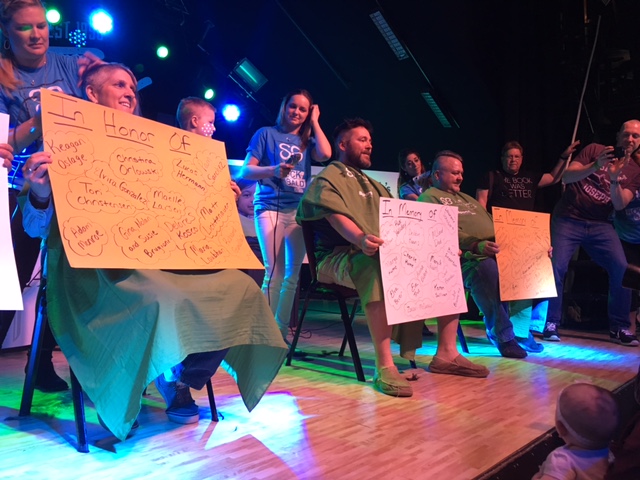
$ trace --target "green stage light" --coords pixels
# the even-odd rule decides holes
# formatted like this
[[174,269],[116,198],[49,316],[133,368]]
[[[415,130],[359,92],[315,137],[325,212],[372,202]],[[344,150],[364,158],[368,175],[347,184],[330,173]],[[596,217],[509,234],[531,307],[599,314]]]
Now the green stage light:
[[46,17],[47,21],[51,24],[55,24],[59,23],[61,19],[61,15],[59,11],[55,8],[51,8],[46,11]]
[[165,46],[163,45],[158,47],[156,53],[158,57],[162,59],[167,58],[169,54],[169,49]]

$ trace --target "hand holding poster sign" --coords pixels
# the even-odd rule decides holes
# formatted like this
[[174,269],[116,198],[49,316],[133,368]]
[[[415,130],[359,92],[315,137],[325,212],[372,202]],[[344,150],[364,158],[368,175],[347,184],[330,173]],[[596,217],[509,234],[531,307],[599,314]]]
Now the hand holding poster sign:
[[264,268],[251,251],[243,235],[233,195],[229,187],[230,177],[223,143],[201,136],[109,108],[42,89],[42,116],[45,150],[52,153],[53,162],[49,168],[59,227],[70,266],[91,268],[202,269],[237,268],[259,269]]
[[500,247],[500,252],[496,257],[499,271],[500,299],[504,301],[553,297],[557,296],[552,265],[549,255],[550,245],[549,214],[494,207],[492,208],[496,241]]
[[458,242],[458,208],[453,207],[401,200],[382,198],[380,206],[380,236],[385,242],[380,248],[380,260],[385,297],[385,302],[388,324],[391,325],[467,311],[460,265]]

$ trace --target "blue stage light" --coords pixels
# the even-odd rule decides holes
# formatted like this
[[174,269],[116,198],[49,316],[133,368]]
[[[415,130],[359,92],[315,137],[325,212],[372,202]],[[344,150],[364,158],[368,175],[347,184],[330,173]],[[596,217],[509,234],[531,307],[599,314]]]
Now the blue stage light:
[[87,38],[87,34],[78,29],[68,32],[68,39],[72,45],[79,48],[86,46]]
[[215,92],[213,89],[209,88],[207,89],[206,89],[204,93],[204,97],[206,100],[210,100],[214,98],[215,96]]
[[102,9],[99,9],[92,12],[89,18],[91,27],[97,31],[101,34],[105,34],[110,33],[113,29],[113,18],[109,13]]
[[227,122],[233,122],[237,121],[241,114],[240,110],[238,106],[231,104],[227,104],[222,110],[223,116]]

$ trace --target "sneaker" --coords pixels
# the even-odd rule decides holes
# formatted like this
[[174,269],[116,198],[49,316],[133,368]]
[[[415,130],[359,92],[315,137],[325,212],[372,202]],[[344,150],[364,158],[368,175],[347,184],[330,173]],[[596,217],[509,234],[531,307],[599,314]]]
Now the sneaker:
[[610,331],[610,339],[615,343],[625,346],[632,346],[634,347],[639,345],[638,338],[637,340],[636,336],[626,329],[620,329],[616,332]]
[[518,358],[518,359],[527,357],[527,353],[518,343],[515,339],[505,342],[499,342],[497,347],[503,357],[510,358]]
[[553,341],[557,342],[561,340],[559,334],[557,330],[557,324],[548,321],[545,325],[543,332],[543,340],[549,341]]
[[387,395],[398,397],[411,397],[413,393],[412,388],[408,381],[403,377],[400,374],[395,366],[383,367],[378,370],[377,371],[374,377],[374,385],[379,391]]
[[192,397],[188,386],[174,381],[170,382],[166,380],[163,373],[155,381],[156,387],[167,404],[166,412],[169,419],[175,423],[184,424],[190,424],[199,422],[199,409]]
[[520,337],[515,337],[515,339],[522,348],[528,352],[536,353],[540,353],[544,350],[544,346],[540,343],[536,342],[532,334],[529,333],[528,337],[524,338]]

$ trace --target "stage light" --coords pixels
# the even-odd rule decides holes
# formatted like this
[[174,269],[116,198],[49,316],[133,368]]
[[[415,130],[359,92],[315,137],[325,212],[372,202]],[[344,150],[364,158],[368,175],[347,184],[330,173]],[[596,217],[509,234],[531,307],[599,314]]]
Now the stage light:
[[86,33],[85,33],[78,29],[71,31],[68,35],[68,39],[72,45],[79,48],[86,46],[87,37]]
[[59,11],[55,8],[51,8],[46,11],[46,17],[47,21],[51,24],[55,24],[59,23],[61,19],[61,15]]
[[399,60],[404,60],[410,57],[400,41],[396,36],[384,17],[381,12],[378,11],[370,14],[370,17],[398,59]]
[[113,29],[113,19],[111,15],[102,9],[98,9],[91,13],[89,18],[91,27],[95,30],[101,34],[105,34],[110,33]]
[[209,88],[207,89],[206,89],[204,93],[204,97],[206,100],[210,100],[214,98],[215,96],[215,92],[213,89]]
[[223,116],[227,122],[233,122],[237,121],[240,116],[240,110],[237,105],[229,104],[223,108],[222,112]]
[[241,79],[242,79],[252,92],[256,92],[267,82],[267,78],[246,58],[244,58],[235,65],[230,76],[237,84],[239,82],[231,75],[234,73]]
[[158,47],[156,51],[157,56],[162,59],[167,58],[169,54],[169,50],[166,46],[162,45]]
[[[422,92],[421,95],[436,117],[441,124],[445,128],[452,128],[452,124],[447,116],[443,111],[436,100],[431,93],[427,92]],[[455,127],[458,127],[457,122]]]

